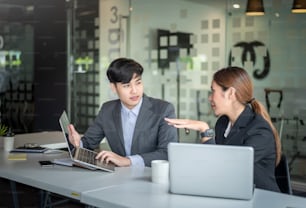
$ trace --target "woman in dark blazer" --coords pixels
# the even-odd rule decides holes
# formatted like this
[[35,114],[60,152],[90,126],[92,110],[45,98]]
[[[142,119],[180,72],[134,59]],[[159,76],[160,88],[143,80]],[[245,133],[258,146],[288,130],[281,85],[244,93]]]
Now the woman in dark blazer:
[[254,181],[255,187],[273,191],[280,191],[275,178],[275,166],[279,163],[281,155],[281,145],[279,136],[271,120],[269,115],[263,105],[253,97],[253,84],[248,74],[244,69],[237,67],[229,67],[219,70],[214,74],[211,86],[212,91],[209,100],[215,115],[219,117],[215,126],[215,130],[209,128],[207,122],[184,119],[170,119],[166,118],[167,123],[177,128],[184,128],[196,130],[201,132],[201,141],[205,144],[220,144],[227,145],[250,146],[254,148]]

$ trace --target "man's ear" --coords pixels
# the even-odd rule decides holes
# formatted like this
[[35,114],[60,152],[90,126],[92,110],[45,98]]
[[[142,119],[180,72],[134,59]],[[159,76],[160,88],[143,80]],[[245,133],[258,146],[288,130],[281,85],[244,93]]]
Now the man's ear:
[[110,83],[111,91],[112,89],[113,93],[117,94],[117,89],[115,84],[114,83]]

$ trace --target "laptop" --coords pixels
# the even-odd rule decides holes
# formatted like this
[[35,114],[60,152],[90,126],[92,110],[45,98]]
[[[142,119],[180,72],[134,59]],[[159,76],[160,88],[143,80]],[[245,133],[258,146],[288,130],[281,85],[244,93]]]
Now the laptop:
[[241,146],[223,145],[196,144],[186,143],[169,143],[168,148],[168,156],[170,172],[169,175],[169,189],[171,193],[179,194],[205,196],[247,200],[251,199],[253,195],[254,185],[253,177],[254,161],[254,151],[252,147]]
[[[97,169],[109,172],[114,172],[115,170],[115,165],[111,163],[106,163],[99,160],[95,159],[97,152],[92,151],[88,149],[80,147],[76,148],[71,144],[68,137],[69,133],[68,130],[68,126],[70,122],[67,115],[65,111],[64,110],[61,116],[60,115],[59,122],[67,145],[70,158],[73,162],[73,164],[82,167],[93,170]],[[58,164],[62,164],[67,163],[67,158],[64,158],[62,163],[58,160],[55,162]]]

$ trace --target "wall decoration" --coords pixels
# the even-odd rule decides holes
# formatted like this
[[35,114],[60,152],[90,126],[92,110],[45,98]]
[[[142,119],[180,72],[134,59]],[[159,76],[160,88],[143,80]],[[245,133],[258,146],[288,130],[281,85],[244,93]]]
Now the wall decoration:
[[256,79],[263,79],[267,77],[269,73],[270,69],[270,57],[269,52],[265,44],[259,41],[253,41],[251,42],[240,42],[236,43],[230,51],[229,56],[229,66],[239,66],[246,67],[246,62],[251,62],[252,66],[254,70],[253,73],[253,77]]
[[[179,59],[180,57],[180,49],[186,49],[187,51],[187,55],[190,55],[190,51],[193,46],[190,41],[191,33],[177,32],[173,33],[169,32],[171,31],[158,29],[157,33],[158,53],[158,67],[162,69],[169,68],[170,62],[176,62],[178,57]],[[187,62],[192,66],[194,64],[189,61],[192,59],[188,58],[189,59],[184,58],[186,59],[182,59],[182,61]]]

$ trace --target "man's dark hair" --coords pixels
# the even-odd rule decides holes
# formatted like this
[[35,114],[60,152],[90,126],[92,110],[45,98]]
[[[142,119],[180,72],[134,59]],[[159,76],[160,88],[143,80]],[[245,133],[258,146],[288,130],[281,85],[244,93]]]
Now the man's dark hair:
[[119,58],[112,61],[107,70],[107,76],[110,82],[113,83],[129,83],[133,77],[134,74],[141,76],[143,72],[143,67],[138,63],[132,59],[124,58]]

